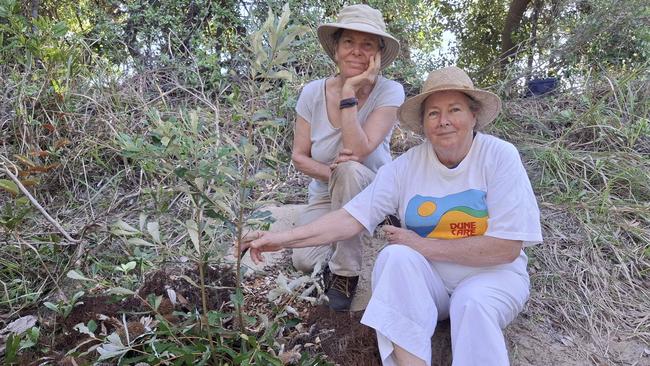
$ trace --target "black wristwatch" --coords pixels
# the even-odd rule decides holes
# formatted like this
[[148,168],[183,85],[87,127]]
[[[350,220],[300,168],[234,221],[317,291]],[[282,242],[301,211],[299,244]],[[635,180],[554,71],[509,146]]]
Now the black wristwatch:
[[340,102],[339,108],[342,109],[353,107],[357,105],[358,105],[358,99],[355,97],[350,98],[342,99]]

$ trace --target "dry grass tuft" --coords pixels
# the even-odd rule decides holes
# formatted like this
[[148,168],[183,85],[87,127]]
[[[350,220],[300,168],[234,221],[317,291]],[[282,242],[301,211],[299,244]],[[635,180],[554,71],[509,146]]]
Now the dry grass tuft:
[[541,206],[545,243],[527,250],[529,254],[533,292],[527,313],[532,317],[549,320],[555,329],[575,340],[585,340],[576,349],[589,359],[607,363],[620,361],[610,346],[616,342],[631,341],[641,345],[650,343],[650,217],[650,98],[648,94],[650,79],[647,73],[640,72],[617,76],[605,75],[586,81],[581,92],[570,91],[546,97],[515,100],[506,104],[505,117],[494,127],[494,131],[517,145],[522,153]]

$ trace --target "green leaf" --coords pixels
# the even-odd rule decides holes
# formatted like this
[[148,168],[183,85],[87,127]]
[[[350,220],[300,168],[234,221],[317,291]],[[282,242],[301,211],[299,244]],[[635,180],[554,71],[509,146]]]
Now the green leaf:
[[189,277],[186,275],[180,275],[179,277],[183,279],[188,282],[188,283],[196,288],[201,288],[198,284]]
[[80,333],[85,334],[93,338],[95,338],[95,335],[93,330],[92,330],[87,326],[83,323],[78,323],[72,328]]
[[243,305],[244,297],[243,299],[243,294],[239,288],[235,293],[231,294],[230,295],[230,299],[235,306],[237,308]]
[[271,180],[275,178],[275,176],[269,173],[264,171],[260,171],[255,174],[253,178],[255,181],[262,180]]
[[108,293],[113,295],[126,296],[131,296],[135,295],[135,292],[131,290],[121,287],[116,287],[108,290]]
[[30,202],[27,196],[22,196],[15,201],[17,205],[22,206],[27,206],[31,203]]
[[20,344],[20,340],[21,340],[19,336],[12,333],[7,338],[5,346],[5,353],[4,357],[5,365],[10,365],[14,364],[17,358],[17,354]]
[[152,247],[156,246],[156,245],[145,240],[140,238],[131,238],[127,240],[127,243],[137,246],[148,246]]
[[129,232],[136,233],[140,231],[122,220],[118,220],[112,225],[115,227],[121,230],[127,231]]
[[140,233],[140,231],[122,220],[117,221],[111,225],[111,232],[113,235],[122,236],[132,236]]
[[293,75],[287,70],[279,70],[281,71],[272,72],[274,71],[269,72],[267,76],[269,78],[277,79],[281,79],[289,81],[292,81],[293,77]]
[[160,235],[159,226],[158,222],[150,222],[145,226],[147,226],[147,230],[148,232],[156,243],[159,244],[161,243]]
[[97,361],[101,361],[105,360],[126,354],[130,349],[130,348],[123,345],[120,338],[116,333],[113,333],[106,338],[108,342],[97,348],[97,352],[101,355],[100,356]]
[[140,213],[139,218],[139,227],[140,231],[143,231],[146,223],[147,215],[144,213]]
[[87,325],[87,327],[91,332],[95,332],[95,331],[97,328],[97,324],[94,320],[90,320]]
[[198,224],[193,220],[187,220],[186,223],[186,227],[189,235],[194,247],[195,251],[200,254],[200,244],[199,237]]
[[20,191],[16,184],[12,181],[4,179],[0,179],[0,188],[1,188],[5,190],[14,195],[18,195]]
[[188,171],[188,169],[183,167],[179,167],[174,170],[174,174],[178,177],[183,179]]
[[58,38],[62,37],[63,36],[67,33],[68,29],[67,24],[63,21],[61,21],[57,23],[57,24],[53,26],[52,31],[54,36]]
[[67,272],[66,276],[69,278],[77,280],[88,281],[96,281],[92,279],[87,277],[80,273],[74,270],[71,270]]
[[51,302],[44,302],[43,305],[50,310],[54,312],[59,313],[60,309],[59,309],[58,305]]
[[83,291],[77,291],[72,297],[70,301],[71,304],[73,304],[77,302],[81,297],[85,295],[85,292]]
[[131,261],[125,264],[121,264],[117,269],[123,272],[128,272],[132,270],[136,267],[136,263],[135,261]]

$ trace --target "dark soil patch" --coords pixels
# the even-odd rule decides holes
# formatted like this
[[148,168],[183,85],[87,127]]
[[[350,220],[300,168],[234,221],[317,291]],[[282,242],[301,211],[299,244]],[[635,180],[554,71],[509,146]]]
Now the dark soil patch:
[[[157,312],[174,324],[180,320],[171,314],[175,310],[193,311],[202,308],[201,291],[196,285],[201,283],[196,266],[186,267],[175,266],[161,269],[146,275],[145,280],[138,290],[139,297],[129,297],[121,300],[117,297],[108,295],[90,296],[82,297],[66,318],[57,317],[55,321],[45,322],[42,334],[54,334],[54,339],[41,339],[49,345],[54,345],[47,354],[23,353],[20,362],[26,365],[36,364],[45,359],[65,364],[65,353],[79,346],[78,351],[84,351],[99,341],[92,341],[89,336],[74,329],[75,325],[80,323],[87,325],[93,320],[97,326],[96,335],[100,338],[115,332],[125,340],[124,319],[127,324],[128,334],[133,338],[145,332],[144,326],[140,322],[140,318],[146,316],[155,317],[154,313],[149,305],[139,298],[146,299],[152,306],[151,295],[162,297]],[[208,294],[208,308],[216,310],[221,309],[228,301],[235,285],[234,270],[228,266],[208,267],[205,272],[205,282]],[[171,302],[168,289],[176,295],[176,305]]]
[[[122,314],[129,314],[143,309],[140,300],[134,298],[130,298],[120,301],[110,296],[102,295],[100,296],[84,297],[79,300],[80,304],[75,306],[67,318],[62,321],[63,329],[57,336],[54,343],[54,350],[64,352],[72,348],[89,337],[75,330],[74,326],[80,323],[87,324],[92,320],[97,324],[102,324],[101,315],[114,319],[121,319]],[[103,322],[109,334],[115,330],[115,322]],[[87,348],[93,344],[87,344]]]
[[[343,366],[382,366],[374,329],[359,323],[364,312],[335,312],[324,306],[310,308],[306,321],[308,326],[315,326],[317,330],[315,334],[320,337],[322,350],[332,361]],[[435,334],[432,338],[432,365],[441,366],[450,366],[452,362],[450,331],[450,324],[448,319],[438,323]]]
[[[188,310],[195,306],[201,310],[202,306],[201,291],[193,284],[200,285],[200,277],[197,268],[166,268],[147,274],[145,282],[138,292],[140,296],[146,299],[149,295],[153,295],[167,297],[167,290],[170,289],[182,297],[180,303]],[[207,296],[208,308],[217,310],[222,308],[225,303],[229,301],[230,296],[235,286],[235,279],[234,270],[230,267],[207,267],[205,273],[206,286],[208,287]],[[194,284],[188,282],[188,277]]]
[[363,312],[335,312],[324,306],[319,306],[310,309],[306,322],[308,326],[316,325],[318,331],[316,333],[320,339],[320,344],[324,352],[332,361],[343,366],[382,366],[374,330],[360,323]]
[[84,297],[80,300],[81,304],[74,307],[70,314],[63,323],[66,329],[72,329],[76,324],[81,323],[87,324],[91,320],[99,321],[99,315],[105,315],[111,317],[121,316],[121,314],[140,310],[141,306],[140,300],[132,298],[125,299],[121,301],[117,301],[112,296],[100,295],[101,296]]

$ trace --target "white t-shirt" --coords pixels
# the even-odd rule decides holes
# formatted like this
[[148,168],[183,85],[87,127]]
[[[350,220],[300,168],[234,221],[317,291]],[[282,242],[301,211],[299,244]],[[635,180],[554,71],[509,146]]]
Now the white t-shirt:
[[[516,148],[511,144],[493,136],[477,133],[468,154],[456,168],[449,169],[440,162],[428,141],[411,149],[404,154],[380,169],[373,183],[343,207],[371,233],[387,214],[399,213],[402,225],[424,237],[451,239],[477,235],[485,235],[498,238],[523,241],[525,247],[542,241],[539,209],[531,185]],[[432,262],[442,277],[448,290],[452,291],[461,280],[474,273],[494,269],[508,269],[527,277],[527,258],[522,249],[520,256],[511,263],[488,267],[472,267],[446,262]]]
[[[319,79],[305,85],[297,101],[296,112],[310,124],[311,136],[311,157],[318,162],[329,164],[333,162],[342,148],[342,138],[340,129],[333,127],[328,118],[325,94],[325,85],[326,79]],[[357,117],[361,127],[365,124],[370,113],[379,107],[398,107],[404,102],[404,91],[402,85],[394,81],[379,76],[376,84],[362,107],[358,110]],[[379,145],[362,163],[375,173],[383,165],[392,160],[389,146],[391,134],[390,132]],[[328,183],[313,178],[309,187],[309,196],[312,197],[316,195],[320,196],[328,193]]]

